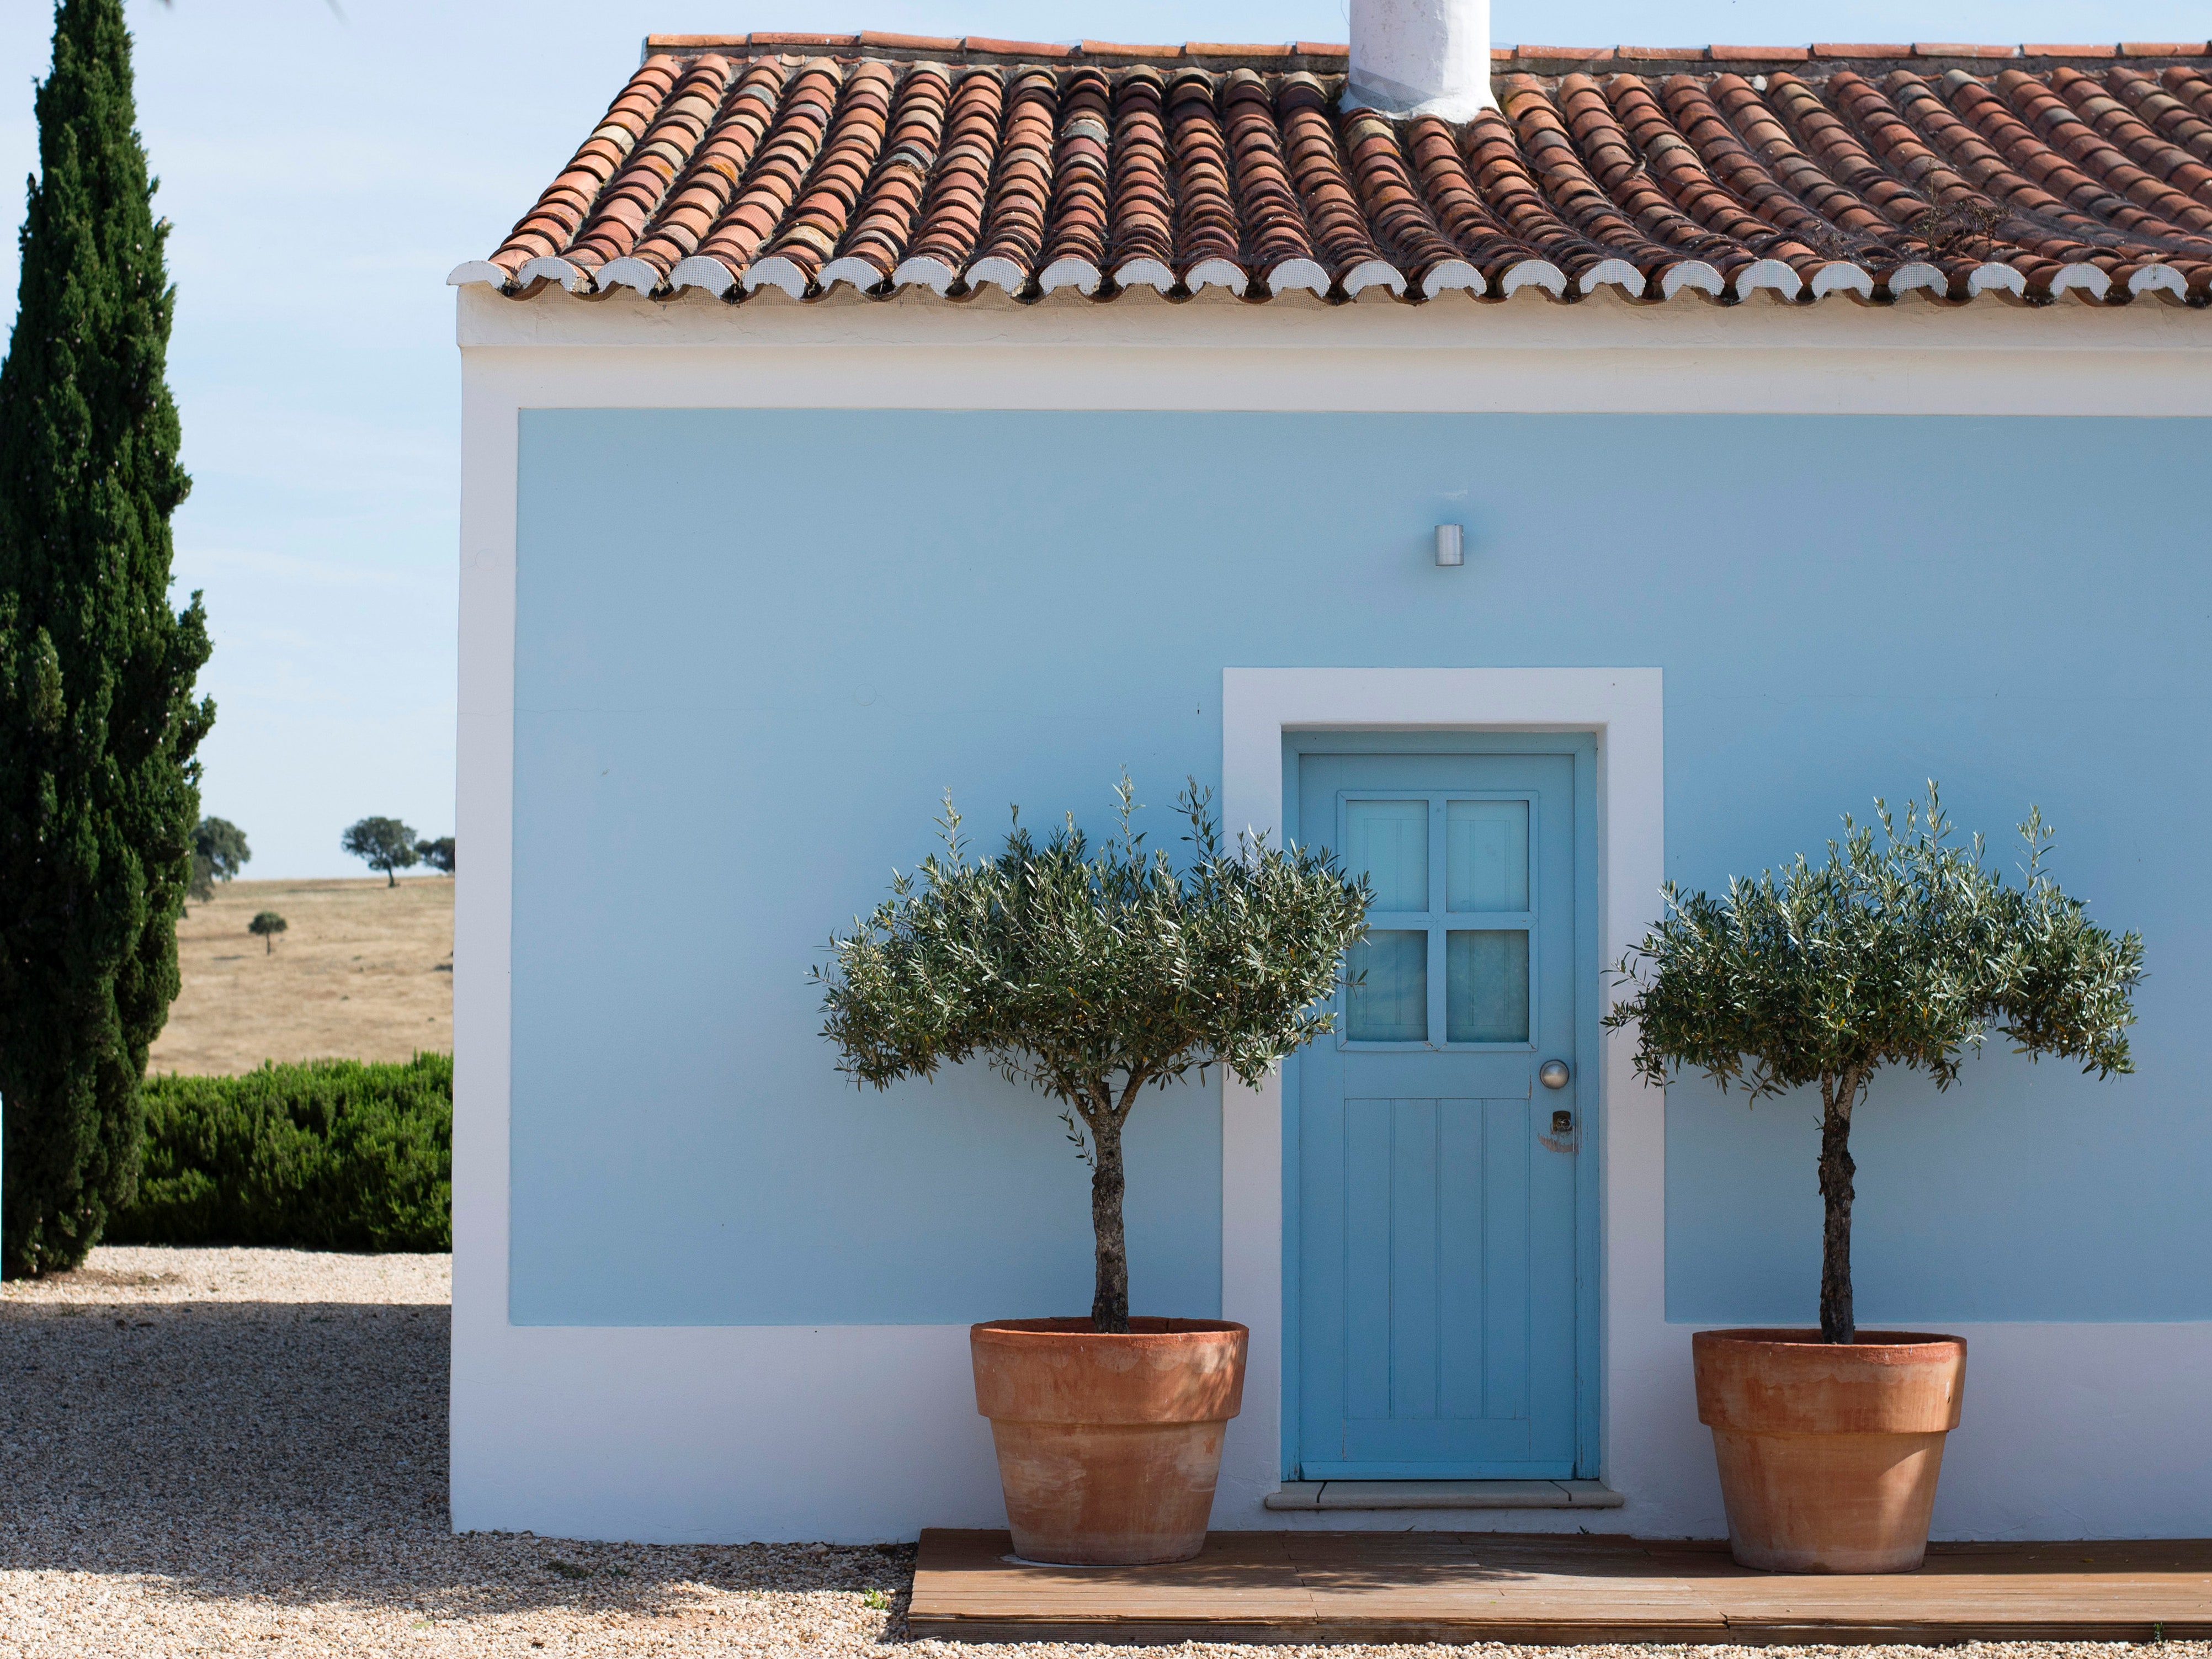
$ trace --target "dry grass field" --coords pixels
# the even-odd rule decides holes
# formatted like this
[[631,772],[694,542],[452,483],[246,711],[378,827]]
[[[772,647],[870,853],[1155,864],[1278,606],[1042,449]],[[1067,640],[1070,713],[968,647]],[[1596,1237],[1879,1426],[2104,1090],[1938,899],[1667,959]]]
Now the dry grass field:
[[[450,1052],[453,1041],[452,1000],[454,883],[446,877],[408,878],[389,889],[382,877],[293,881],[237,880],[218,889],[211,903],[191,903],[177,930],[183,988],[150,1058],[149,1073],[233,1074],[252,1070],[265,1060],[285,1061],[319,1058],[404,1060],[419,1049]],[[270,949],[246,931],[252,916],[264,908],[280,913],[289,925]]]

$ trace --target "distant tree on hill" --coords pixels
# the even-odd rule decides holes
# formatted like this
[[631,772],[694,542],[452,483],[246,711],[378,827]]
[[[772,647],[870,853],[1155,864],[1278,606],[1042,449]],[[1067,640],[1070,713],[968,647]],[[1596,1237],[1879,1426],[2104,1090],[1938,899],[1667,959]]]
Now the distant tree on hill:
[[217,817],[203,818],[194,831],[192,872],[187,895],[192,901],[205,902],[211,899],[215,884],[231,881],[251,856],[245,833],[232,823]]
[[417,842],[416,849],[422,863],[441,872],[450,876],[454,873],[454,837],[447,836],[433,840],[423,840]]
[[357,822],[346,830],[342,838],[342,851],[362,860],[373,870],[387,874],[387,885],[396,885],[396,871],[414,866],[420,860],[415,832],[400,820],[384,817],[368,817]]
[[179,421],[165,376],[175,295],[164,269],[167,224],[153,213],[148,160],[136,129],[130,41],[121,0],[62,0],[55,9],[51,73],[35,92],[40,160],[21,233],[18,304],[0,383],[0,1093],[6,1105],[0,1268],[11,1276],[74,1268],[97,1241],[111,1210],[131,1202],[140,1164],[147,1054],[179,989],[174,927],[192,872],[191,832],[199,815],[198,749],[215,715],[193,684],[210,650],[199,597],[172,609],[172,516],[191,482],[179,463]]
[[248,925],[249,933],[264,938],[267,953],[273,953],[273,938],[276,934],[288,930],[288,922],[283,915],[273,911],[263,911],[256,915]]

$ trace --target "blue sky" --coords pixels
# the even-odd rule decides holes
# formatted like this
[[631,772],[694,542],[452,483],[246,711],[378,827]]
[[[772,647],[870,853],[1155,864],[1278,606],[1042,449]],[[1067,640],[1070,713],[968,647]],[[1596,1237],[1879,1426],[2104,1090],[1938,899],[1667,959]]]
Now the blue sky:
[[[458,373],[447,269],[489,251],[592,125],[651,30],[855,29],[1127,40],[1346,39],[1345,0],[1097,0],[1048,6],[992,0],[763,0],[758,6],[666,0],[133,0],[142,128],[161,186],[180,301],[170,364],[196,489],[176,520],[178,590],[204,589],[217,651],[203,680],[221,707],[206,758],[205,808],[246,829],[261,878],[346,872],[340,830],[368,813],[398,815],[427,836],[453,830]],[[1813,40],[2203,40],[2212,12],[2201,0],[2128,0],[2122,4],[1908,0],[1675,0],[1495,1],[1492,33],[1500,43],[1793,43]],[[0,33],[0,177],[22,178],[36,166],[30,89],[46,67],[51,18],[38,0],[13,0]],[[0,247],[0,283],[15,294],[14,238]]]

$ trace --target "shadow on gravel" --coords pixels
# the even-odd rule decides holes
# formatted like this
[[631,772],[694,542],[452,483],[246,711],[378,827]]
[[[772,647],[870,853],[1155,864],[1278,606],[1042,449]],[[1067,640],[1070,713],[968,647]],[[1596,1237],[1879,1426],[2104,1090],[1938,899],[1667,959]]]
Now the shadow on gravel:
[[567,1608],[681,1619],[732,1591],[842,1592],[902,1613],[912,1572],[912,1547],[632,1546],[449,1532],[447,1486],[449,1310],[442,1305],[205,1302],[132,1304],[15,1301],[0,1307],[0,1571],[161,1576],[187,1596],[237,1597],[301,1605],[340,1600],[405,1607],[428,1619]]

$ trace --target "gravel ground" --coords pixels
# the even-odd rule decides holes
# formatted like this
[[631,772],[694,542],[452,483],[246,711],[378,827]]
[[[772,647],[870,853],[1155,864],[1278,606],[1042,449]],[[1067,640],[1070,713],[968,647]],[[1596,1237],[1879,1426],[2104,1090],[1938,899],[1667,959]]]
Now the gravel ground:
[[[799,1654],[1042,1659],[1082,1654],[1129,1659],[1146,1650],[907,1643],[902,1626],[913,1550],[793,1545],[716,1547],[612,1545],[448,1531],[444,1479],[450,1263],[446,1256],[357,1256],[278,1251],[108,1248],[74,1275],[0,1285],[0,1655],[10,1659],[213,1654],[263,1656]],[[1993,1659],[2117,1659],[2124,1647],[2009,1644],[1954,1651]],[[1611,1648],[1579,1650],[1595,1659],[1774,1655],[1777,1650]],[[1362,1650],[1191,1647],[1153,1652],[1275,1659]],[[2212,1643],[2163,1646],[2160,1659],[2212,1659]],[[1870,1659],[1929,1650],[1796,1650]],[[1528,1650],[1532,1659],[1571,1659],[1558,1650]],[[1426,1650],[1374,1650],[1402,1659]]]

